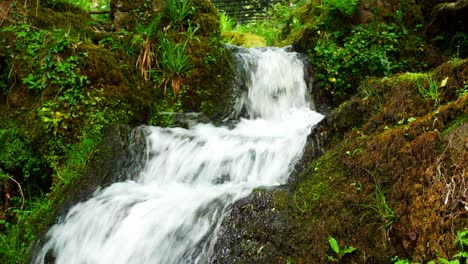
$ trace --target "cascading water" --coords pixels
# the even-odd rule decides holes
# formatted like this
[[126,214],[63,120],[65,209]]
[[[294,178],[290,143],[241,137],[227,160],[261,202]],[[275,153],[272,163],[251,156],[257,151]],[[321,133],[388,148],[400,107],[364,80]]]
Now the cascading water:
[[190,129],[174,128],[146,127],[148,131],[148,160],[146,166],[137,178],[113,184],[106,188],[96,191],[92,198],[73,207],[61,222],[51,227],[47,234],[47,241],[35,257],[32,263],[43,263],[47,253],[52,250],[56,263],[139,263],[209,263],[219,228],[229,206],[237,200],[246,196],[256,187],[284,184],[294,164],[300,157],[312,126],[320,121],[323,116],[311,110],[306,99],[307,90],[303,74],[303,65],[297,54],[278,49],[250,49],[239,54],[239,59],[248,74],[248,93],[243,103],[250,119],[241,118],[234,128],[218,127],[208,124],[199,124]]

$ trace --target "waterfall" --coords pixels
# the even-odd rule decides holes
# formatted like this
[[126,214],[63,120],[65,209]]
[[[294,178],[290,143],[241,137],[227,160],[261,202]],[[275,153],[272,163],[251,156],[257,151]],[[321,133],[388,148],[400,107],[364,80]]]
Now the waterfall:
[[56,263],[100,263],[104,264],[131,263],[139,264],[150,263],[209,263],[221,222],[234,202],[247,196],[255,187],[280,185],[285,183],[291,170],[301,155],[312,126],[318,123],[324,116],[310,109],[307,94],[303,66],[298,54],[275,48],[245,50],[239,53],[238,60],[246,74],[245,79],[248,91],[240,100],[247,117],[240,119],[234,127],[217,127],[210,124],[198,124],[188,129],[178,128],[144,127],[147,132],[147,161],[145,167],[136,178],[114,183],[106,188],[97,190],[90,199],[74,206],[63,219],[49,229],[45,244],[33,259],[33,263],[44,263],[47,253],[52,251]]

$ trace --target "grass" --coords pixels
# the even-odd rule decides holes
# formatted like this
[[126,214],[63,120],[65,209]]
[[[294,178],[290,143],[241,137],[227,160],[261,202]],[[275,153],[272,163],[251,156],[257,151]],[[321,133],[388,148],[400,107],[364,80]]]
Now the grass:
[[418,90],[422,97],[426,100],[433,100],[434,109],[438,107],[440,103],[440,97],[442,93],[442,88],[446,86],[448,79],[448,77],[441,80],[440,83],[433,77],[431,73],[405,73],[398,78],[403,81],[408,81],[414,83],[418,89]]
[[414,82],[418,88],[418,90],[425,100],[433,100],[434,102],[434,108],[435,108],[439,105],[441,92],[439,88],[441,88],[444,86],[439,86],[435,80],[431,77],[430,77],[425,80],[428,84],[424,84],[418,81]]
[[180,24],[181,23],[191,14],[195,11],[191,0],[167,0],[166,5],[166,13],[169,18],[176,24]]
[[180,88],[181,82],[184,76],[188,74],[193,65],[190,64],[188,55],[185,52],[187,44],[187,40],[185,43],[176,43],[168,38],[162,37],[160,43],[160,56],[159,61],[160,65],[164,71],[165,76],[163,82],[164,88],[164,92],[166,95],[166,88],[168,83],[170,82],[173,93],[177,98]]
[[51,210],[51,201],[47,196],[43,195],[39,197],[25,201],[25,208],[11,207],[5,211],[10,213],[13,220],[9,222],[5,220],[0,220],[0,228],[5,231],[0,233],[0,263],[10,264],[23,263],[25,260],[26,254],[30,244],[36,238],[38,222],[44,214]]
[[374,181],[375,187],[371,205],[364,206],[375,211],[380,218],[383,226],[388,233],[389,228],[394,222],[396,218],[394,210],[390,207],[388,203],[385,195],[376,179],[375,175],[372,172],[365,170],[370,174]]

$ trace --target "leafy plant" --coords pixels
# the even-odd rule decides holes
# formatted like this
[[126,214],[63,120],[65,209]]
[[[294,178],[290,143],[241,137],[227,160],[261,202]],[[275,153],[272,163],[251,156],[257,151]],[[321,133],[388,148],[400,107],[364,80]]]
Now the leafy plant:
[[315,82],[331,94],[337,96],[342,96],[353,92],[351,89],[359,84],[364,77],[371,76],[385,76],[405,69],[409,67],[408,63],[400,58],[400,43],[405,35],[397,25],[388,25],[384,23],[373,23],[369,25],[360,25],[355,27],[344,37],[339,34],[330,34],[325,32],[323,37],[319,39],[314,48],[309,50],[310,60],[317,73]]
[[[448,260],[444,258],[439,258],[438,261],[443,264],[455,264],[466,263],[467,260],[468,262],[468,251],[465,251],[465,250],[464,246],[468,246],[468,230],[465,230],[461,231],[457,231],[457,236],[455,242],[459,245],[460,249],[458,253],[453,256],[453,260]],[[463,263],[462,260],[466,260]]]
[[136,34],[133,36],[132,43],[140,47],[140,52],[138,58],[136,62],[136,66],[140,69],[141,77],[146,81],[150,81],[150,74],[153,67],[153,63],[157,63],[156,59],[155,46],[153,40],[152,40],[156,34],[156,30],[161,18],[160,16],[156,16],[146,27],[138,23],[136,29]]
[[425,81],[427,81],[427,86],[422,84],[420,81],[414,81],[417,86],[420,93],[423,97],[425,99],[429,99],[434,101],[434,108],[435,108],[439,105],[440,101],[440,97],[441,93],[440,88],[441,88],[445,87],[448,79],[448,77],[442,80],[440,84],[440,85],[431,77],[427,77]]
[[167,15],[175,24],[179,24],[183,21],[190,15],[194,13],[195,9],[193,6],[192,0],[167,0],[166,5],[166,11]]
[[391,263],[398,264],[411,264],[411,262],[407,259],[401,259],[397,256],[393,256],[395,257],[392,257],[391,261],[393,262]]
[[334,253],[336,254],[337,258],[336,258],[333,256],[327,255],[327,258],[331,261],[335,262],[340,260],[347,254],[349,254],[355,251],[357,249],[351,246],[345,246],[344,248],[340,248],[340,247],[336,239],[331,236],[328,237],[329,244]]
[[78,38],[72,38],[68,33],[58,29],[50,31],[32,28],[26,24],[18,24],[4,28],[2,32],[14,33],[16,40],[16,48],[10,52],[18,52],[21,56],[12,56],[15,58],[10,62],[12,69],[18,70],[20,76],[25,76],[20,79],[28,88],[39,95],[46,89],[55,89],[57,96],[68,93],[69,103],[73,105],[76,96],[80,94],[83,87],[88,84],[87,77],[80,74],[80,67],[83,62],[83,58],[87,57],[87,53],[82,53],[74,54],[77,47],[81,43]]
[[234,28],[235,23],[229,15],[223,12],[220,12],[220,30],[221,32],[225,32],[232,31]]
[[51,209],[51,204],[50,199],[43,195],[42,197],[27,201],[25,208],[10,207],[4,212],[10,212],[14,220],[9,222],[0,219],[0,228],[6,231],[0,233],[0,260],[4,263],[8,263],[15,264],[24,262],[24,257],[26,254],[29,246],[35,238],[35,233],[33,228],[40,214]]
[[344,15],[349,17],[353,15],[356,9],[356,8],[360,2],[360,0],[322,0],[322,2],[326,9],[334,11],[334,10],[338,11]]
[[188,41],[181,43],[176,43],[172,40],[167,39],[169,38],[162,37],[160,41],[160,56],[159,63],[163,70],[163,74],[167,75],[163,80],[164,89],[164,93],[166,93],[166,87],[169,82],[171,83],[171,87],[174,94],[177,97],[183,77],[187,75],[193,66],[189,62],[189,57],[185,53],[186,47]]
[[33,175],[40,172],[39,168],[42,166],[42,161],[33,150],[31,145],[21,134],[17,126],[14,122],[11,126],[0,129],[0,146],[0,164],[6,172],[10,172],[15,171],[20,172],[24,179],[28,179]]

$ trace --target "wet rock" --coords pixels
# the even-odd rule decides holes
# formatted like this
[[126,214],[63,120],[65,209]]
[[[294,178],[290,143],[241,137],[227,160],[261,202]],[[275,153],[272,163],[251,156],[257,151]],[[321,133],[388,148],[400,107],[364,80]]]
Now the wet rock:
[[233,205],[229,214],[224,220],[214,249],[215,251],[212,259],[212,263],[284,263],[289,247],[287,236],[289,232],[294,226],[287,223],[287,219],[281,211],[285,206],[284,201],[287,194],[285,188],[277,187],[279,188],[259,189],[255,191],[249,196],[237,202]]
[[64,213],[72,206],[77,203],[88,199],[96,189],[105,187],[113,183],[135,178],[142,169],[145,161],[146,133],[147,133],[143,127],[132,128],[126,125],[114,125],[105,128],[104,135],[104,139],[92,160],[85,175],[79,178],[75,184],[70,184],[70,187],[64,191],[64,202],[60,207],[59,214]]

